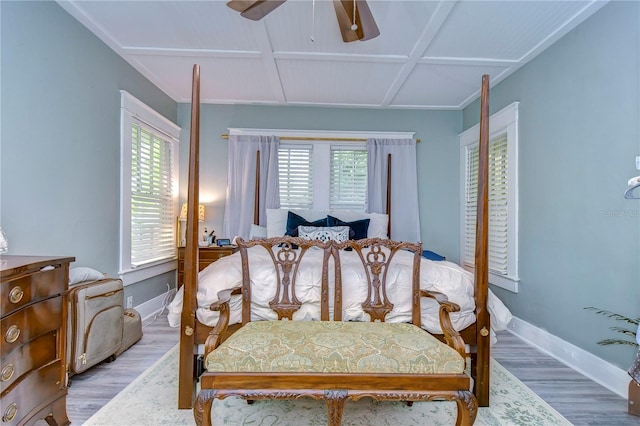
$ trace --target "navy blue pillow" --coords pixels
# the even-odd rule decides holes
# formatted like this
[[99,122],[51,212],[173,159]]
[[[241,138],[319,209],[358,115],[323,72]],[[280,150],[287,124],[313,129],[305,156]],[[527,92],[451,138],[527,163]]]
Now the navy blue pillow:
[[306,219],[299,215],[290,211],[289,210],[288,215],[285,235],[287,236],[298,237],[298,227],[302,226],[327,227],[327,218],[323,218],[312,222],[307,221]]
[[346,222],[334,217],[329,215],[327,218],[327,226],[331,227],[334,226],[350,226],[350,239],[355,240],[363,239],[367,238],[368,232],[368,228],[370,223],[370,219],[364,219],[351,222]]

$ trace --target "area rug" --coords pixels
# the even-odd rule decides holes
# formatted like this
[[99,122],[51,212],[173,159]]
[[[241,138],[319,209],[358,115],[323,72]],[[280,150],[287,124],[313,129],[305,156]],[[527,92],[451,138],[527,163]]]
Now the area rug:
[[[177,410],[177,370],[179,349],[177,345],[91,417],[84,425],[91,426],[103,426],[124,425],[134,426],[179,425],[195,425],[192,410]],[[480,407],[475,425],[516,426],[527,426],[572,425],[568,421],[492,358],[491,363],[491,384],[490,395],[491,407]],[[267,401],[255,401],[251,406],[238,397],[214,401],[212,419],[214,425],[273,426],[327,425],[326,407],[324,402],[310,399]],[[454,425],[456,411],[455,402],[416,402],[410,407],[403,403],[391,402],[376,402],[367,398],[356,402],[348,401],[344,409],[343,425],[347,426]]]

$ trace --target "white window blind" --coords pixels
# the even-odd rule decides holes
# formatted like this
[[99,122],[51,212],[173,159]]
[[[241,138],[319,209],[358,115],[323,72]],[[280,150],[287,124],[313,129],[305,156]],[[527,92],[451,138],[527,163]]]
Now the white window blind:
[[119,273],[124,285],[140,282],[175,269],[175,260],[177,256],[175,233],[178,203],[178,148],[180,128],[163,116],[127,92],[121,90],[120,165],[120,264]]
[[[490,141],[489,148],[489,234],[488,238],[489,248],[489,270],[494,273],[504,275],[508,273],[508,246],[507,242],[508,232],[508,170],[507,139],[506,135],[502,135]],[[464,217],[464,226],[465,244],[464,263],[469,266],[474,266],[478,180],[478,168],[479,150],[478,143],[467,147]]]
[[131,266],[135,267],[175,257],[175,218],[177,214],[172,192],[174,182],[172,182],[173,171],[172,157],[173,143],[152,129],[133,122],[131,130],[132,145],[131,162]]
[[311,209],[313,206],[313,176],[312,145],[304,146],[280,146],[278,155],[279,177],[279,188],[281,208],[294,209]]
[[340,210],[367,211],[367,163],[368,155],[366,149],[359,149],[336,147],[331,147],[330,172],[329,195],[329,204],[330,210]]
[[[489,125],[491,133],[489,140],[489,174],[488,189],[489,207],[488,248],[489,282],[514,292],[518,292],[518,169],[518,104],[517,102],[490,116]],[[460,134],[461,152],[461,206],[463,210],[461,214],[461,264],[467,268],[473,268],[475,259],[476,217],[478,182],[478,153],[479,124]]]

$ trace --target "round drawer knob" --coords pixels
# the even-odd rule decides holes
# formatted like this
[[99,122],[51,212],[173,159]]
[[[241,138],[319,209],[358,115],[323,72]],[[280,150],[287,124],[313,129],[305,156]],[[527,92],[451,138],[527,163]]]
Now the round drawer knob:
[[17,325],[13,325],[6,330],[5,337],[5,341],[8,343],[12,343],[16,341],[20,335],[20,330]]
[[9,294],[9,298],[10,302],[15,304],[20,302],[22,299],[24,295],[24,291],[18,286],[17,286],[13,288],[12,289]]
[[4,382],[5,382],[11,379],[15,371],[14,365],[12,364],[6,364],[2,369],[0,375],[0,380]]
[[8,422],[12,421],[15,417],[18,411],[18,407],[16,403],[11,403],[6,409],[3,415],[2,420],[4,422]]

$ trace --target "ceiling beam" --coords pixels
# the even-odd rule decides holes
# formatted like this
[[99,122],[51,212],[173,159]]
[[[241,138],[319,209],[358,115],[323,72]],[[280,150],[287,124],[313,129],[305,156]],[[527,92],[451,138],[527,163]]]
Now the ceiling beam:
[[262,54],[262,61],[275,98],[278,103],[285,104],[286,102],[286,98],[281,78],[277,68],[276,60],[273,53],[273,49],[264,20],[261,20],[252,25],[252,30],[254,34],[258,47]]
[[391,103],[428,47],[431,43],[457,3],[457,1],[445,1],[440,1],[435,11],[410,53],[408,58],[402,67],[385,95],[381,104],[382,107],[388,107]]

